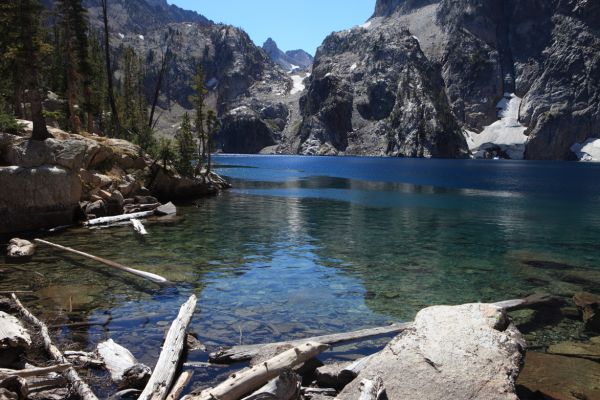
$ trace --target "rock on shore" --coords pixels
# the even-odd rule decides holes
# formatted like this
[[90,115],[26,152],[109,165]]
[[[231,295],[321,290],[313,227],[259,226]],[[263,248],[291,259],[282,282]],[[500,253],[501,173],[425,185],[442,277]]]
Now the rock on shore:
[[158,206],[155,196],[165,200],[195,198],[216,193],[227,187],[226,183],[213,174],[207,179],[187,179],[180,176],[171,168],[165,171],[136,145],[125,140],[102,137],[94,135],[75,135],[53,128],[48,128],[53,137],[43,141],[32,141],[27,137],[31,130],[31,122],[23,121],[27,125],[24,137],[0,132],[0,187],[2,191],[0,198],[0,234],[69,225],[85,215],[99,217],[143,210]]
[[502,310],[492,304],[469,304],[458,306],[438,306],[425,309],[418,313],[413,327],[392,340],[385,349],[372,358],[366,368],[338,395],[340,400],[353,400],[359,398],[361,381],[365,379],[374,380],[381,376],[389,399],[411,399],[418,393],[421,400],[455,399],[508,400],[518,400],[515,391],[515,381],[519,373],[525,345],[521,335]]

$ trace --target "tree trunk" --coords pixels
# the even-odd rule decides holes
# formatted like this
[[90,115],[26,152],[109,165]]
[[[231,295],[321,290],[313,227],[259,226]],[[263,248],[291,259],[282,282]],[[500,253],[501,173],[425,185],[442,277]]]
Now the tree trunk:
[[[77,86],[78,76],[76,68],[76,63],[72,39],[67,38],[67,91],[67,98],[69,114],[69,119],[72,133],[79,134],[81,127],[81,122],[77,114],[76,104],[77,102]],[[67,24],[66,31],[70,31],[70,28]]]
[[31,107],[31,114],[33,125],[33,130],[31,139],[42,141],[50,137],[43,114],[42,100],[39,91],[40,89],[38,71],[38,55],[34,44],[34,40],[36,36],[37,22],[32,15],[32,10],[33,6],[32,1],[22,1],[20,10],[22,35],[24,48],[24,53],[27,57],[26,70],[25,74],[26,78],[28,93],[28,97]]
[[114,123],[116,132],[114,133],[119,137],[121,133],[121,125],[115,100],[113,85],[113,77],[110,58],[110,43],[108,19],[108,0],[101,0],[103,14],[104,36],[105,57],[108,86],[108,96],[112,114],[112,118]]

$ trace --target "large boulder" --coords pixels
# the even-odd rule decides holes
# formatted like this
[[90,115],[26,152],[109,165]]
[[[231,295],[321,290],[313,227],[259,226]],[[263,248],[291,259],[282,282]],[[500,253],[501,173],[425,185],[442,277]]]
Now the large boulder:
[[80,135],[74,135],[55,129],[51,129],[54,138],[50,138],[43,141],[35,141],[26,139],[26,138],[3,134],[4,139],[0,141],[0,148],[2,148],[2,163],[5,165],[11,165],[32,168],[44,165],[56,165],[76,171],[82,168],[89,168],[93,160],[96,159],[102,148],[95,140],[84,137]]
[[489,304],[470,304],[458,306],[438,306],[425,309],[418,313],[413,327],[404,332],[389,343],[385,349],[372,358],[366,367],[339,395],[340,400],[353,400],[359,398],[361,381],[365,379],[374,380],[381,376],[389,399],[409,399],[434,400],[443,399],[518,400],[515,391],[515,381],[519,373],[523,357],[524,343],[521,335],[499,307]]
[[216,140],[224,153],[229,153],[248,154],[257,153],[265,147],[275,145],[275,135],[271,127],[257,113],[245,105],[234,109],[227,113],[222,119],[222,128]]
[[75,217],[82,191],[81,183],[77,173],[63,167],[55,166],[45,166],[30,168],[12,166],[10,167],[0,167],[0,187],[2,191],[0,198],[0,233],[24,231],[70,224],[74,222]]
[[167,171],[155,164],[152,169],[152,177],[146,186],[155,196],[162,200],[183,200],[196,199],[201,197],[218,193],[222,187],[217,183],[203,177],[199,177],[195,179],[180,176],[172,171]]

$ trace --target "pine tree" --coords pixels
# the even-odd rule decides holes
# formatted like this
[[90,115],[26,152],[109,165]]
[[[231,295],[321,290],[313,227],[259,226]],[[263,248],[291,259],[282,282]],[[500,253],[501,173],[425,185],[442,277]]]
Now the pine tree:
[[100,0],[102,9],[104,33],[104,43],[105,61],[107,80],[107,89],[109,102],[112,114],[111,114],[114,125],[115,133],[117,136],[121,135],[121,124],[117,109],[114,93],[113,76],[110,55],[110,35],[108,21],[108,0]]
[[60,24],[62,29],[63,49],[67,71],[67,98],[71,130],[75,133],[79,133],[81,127],[81,123],[76,106],[79,100],[82,82],[85,101],[83,109],[87,112],[88,122],[88,130],[93,130],[92,119],[90,108],[91,98],[91,68],[88,60],[87,13],[80,0],[58,0],[57,5],[60,17]]
[[183,117],[180,129],[176,136],[179,153],[177,163],[177,168],[180,174],[187,177],[193,177],[194,173],[194,169],[192,163],[194,161],[195,147],[195,143],[193,135],[190,117],[188,113],[186,112]]
[[3,26],[2,31],[6,29],[5,23],[9,23],[8,34],[1,39],[6,42],[7,49],[2,57],[10,66],[10,74],[12,81],[14,107],[15,113],[19,116],[23,116],[23,111],[21,105],[23,101],[23,94],[26,89],[33,125],[32,140],[44,140],[50,137],[46,127],[42,104],[40,76],[41,59],[49,50],[49,46],[44,42],[40,22],[42,7],[37,0],[12,0],[3,3],[2,16],[0,22]]
[[197,136],[199,140],[198,147],[198,153],[200,156],[196,166],[195,175],[197,176],[201,170],[206,156],[207,136],[205,126],[205,99],[208,92],[205,86],[205,76],[203,67],[200,63],[197,68],[197,71],[193,78],[192,85],[192,89],[196,92],[190,99],[194,106],[195,110],[195,128]]

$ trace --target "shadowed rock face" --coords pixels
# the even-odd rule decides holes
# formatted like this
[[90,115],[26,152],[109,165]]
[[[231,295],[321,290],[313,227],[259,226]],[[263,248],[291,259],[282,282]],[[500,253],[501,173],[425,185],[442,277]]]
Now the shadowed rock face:
[[338,154],[383,155],[419,157],[465,157],[467,153],[466,143],[459,126],[451,114],[439,73],[421,50],[418,42],[406,28],[389,19],[372,22],[364,26],[330,35],[319,49],[315,60],[306,95],[300,101],[303,121],[299,131],[301,142],[298,152],[305,154]]
[[575,157],[570,148],[575,144],[600,136],[597,126],[600,122],[600,51],[600,4],[583,0],[558,1],[526,0],[486,0],[378,1],[376,16],[390,16],[386,19],[406,27],[419,38],[420,45],[429,60],[433,61],[440,70],[451,109],[458,123],[467,129],[478,132],[496,120],[496,105],[504,93],[514,93],[523,99],[519,114],[519,122],[526,126],[529,137],[525,154],[528,159],[571,159]]

